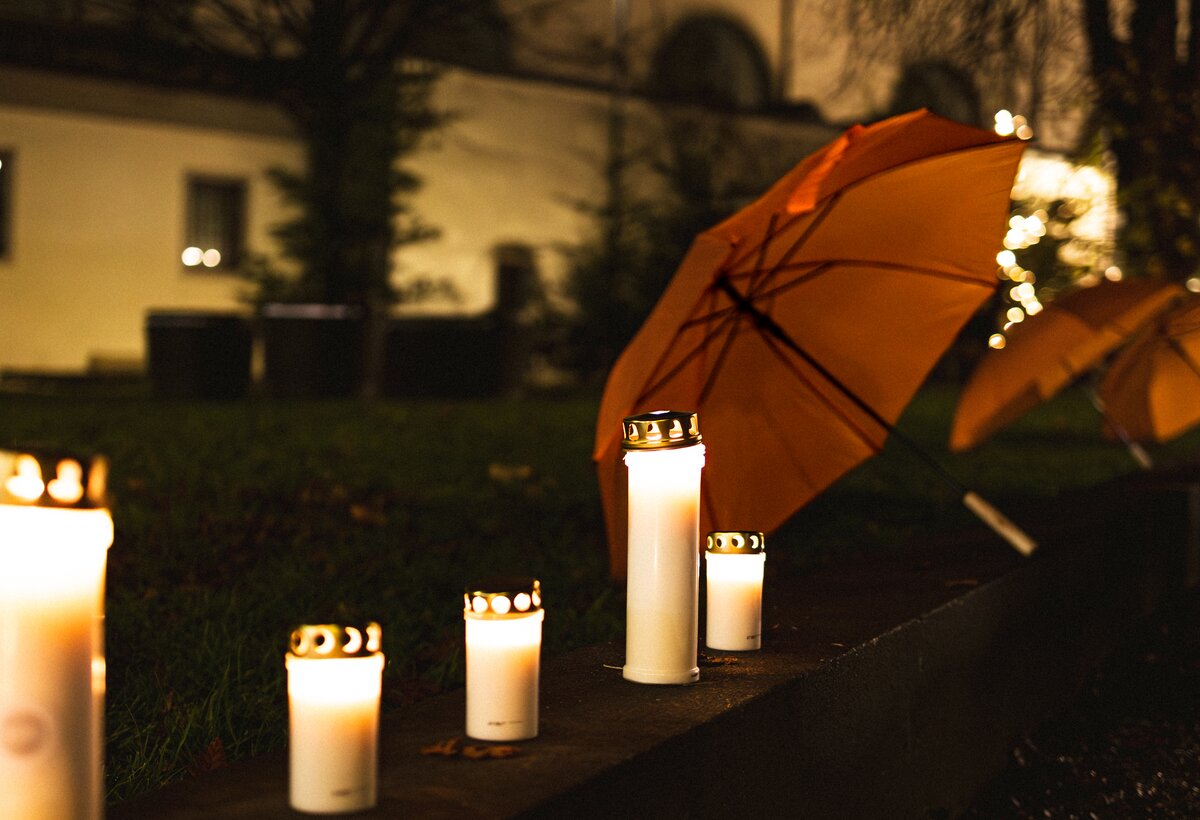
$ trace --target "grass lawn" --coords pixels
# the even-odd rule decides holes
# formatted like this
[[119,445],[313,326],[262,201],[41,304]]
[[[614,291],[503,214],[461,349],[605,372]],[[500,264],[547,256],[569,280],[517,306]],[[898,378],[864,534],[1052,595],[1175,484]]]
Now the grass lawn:
[[[285,740],[286,702],[282,659],[290,629],[300,622],[376,618],[384,628],[386,711],[462,682],[461,591],[467,580],[490,574],[532,574],[541,578],[547,599],[546,652],[553,653],[623,634],[623,589],[608,580],[601,513],[590,460],[596,397],[500,401],[428,402],[164,402],[141,398],[0,396],[0,438],[7,442],[42,442],[103,452],[111,456],[116,540],[108,558],[108,798],[115,802],[218,764],[282,746]],[[1124,449],[1099,437],[1095,415],[1081,397],[1069,393],[1039,409],[974,453],[950,458],[944,447],[956,392],[943,386],[922,392],[901,425],[967,483],[998,503],[1090,484],[1135,468]],[[801,572],[838,554],[899,546],[932,531],[975,526],[954,495],[915,459],[893,444],[800,512],[775,540],[770,562],[777,570]],[[1158,452],[1165,460],[1186,458],[1200,443],[1195,433]]]

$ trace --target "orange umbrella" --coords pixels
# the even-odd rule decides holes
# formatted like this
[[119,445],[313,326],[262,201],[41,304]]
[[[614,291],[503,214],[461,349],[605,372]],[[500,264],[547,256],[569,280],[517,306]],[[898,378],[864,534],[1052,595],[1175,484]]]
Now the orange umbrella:
[[756,202],[698,236],[654,310],[613,367],[602,398],[594,447],[608,529],[611,567],[615,576],[624,575],[627,489],[620,444],[624,416],[660,409],[697,411],[707,451],[702,510],[704,530],[737,529],[772,531],[841,475],[882,448],[894,422],[958,331],[996,286],[994,255],[1004,229],[1021,143],[919,111],[849,130],[793,169]]
[[1182,307],[1162,317],[1115,359],[1100,386],[1099,394],[1109,421],[1123,428],[1132,439],[1164,442],[1182,433],[1200,421],[1200,299],[1191,298]]
[[1005,348],[989,351],[971,375],[961,394],[951,430],[949,446],[954,452],[972,448],[1041,402],[1049,399],[1130,338],[1140,327],[1167,308],[1181,293],[1179,286],[1142,280],[1105,283],[1066,294],[1046,307],[1044,311],[1013,327]]

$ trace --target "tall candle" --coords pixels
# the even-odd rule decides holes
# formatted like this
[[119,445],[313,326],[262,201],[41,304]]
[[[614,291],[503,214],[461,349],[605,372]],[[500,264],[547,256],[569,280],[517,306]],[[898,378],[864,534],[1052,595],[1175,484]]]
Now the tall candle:
[[539,580],[526,578],[501,578],[477,582],[468,586],[464,598],[466,672],[466,735],[476,739],[502,741],[530,739],[538,735],[538,698],[543,612]]
[[696,413],[659,411],[625,418],[623,444],[628,472],[628,546],[625,680],[653,684],[691,683],[700,677],[697,662],[699,551],[699,502],[704,453]]
[[762,532],[713,532],[708,535],[706,554],[706,645],[710,648],[729,651],[757,650],[761,647],[761,616],[765,541]]
[[113,524],[105,500],[107,465],[105,460],[41,451],[0,450],[0,715],[0,817],[27,820],[73,820],[103,816],[103,709],[105,690],[103,647],[103,600],[107,550],[113,541]]
[[290,650],[285,659],[288,676],[289,718],[289,802],[296,811],[325,814],[361,811],[377,805],[377,758],[381,680],[385,659],[380,650],[381,629],[375,622],[360,626],[306,625],[293,630]]

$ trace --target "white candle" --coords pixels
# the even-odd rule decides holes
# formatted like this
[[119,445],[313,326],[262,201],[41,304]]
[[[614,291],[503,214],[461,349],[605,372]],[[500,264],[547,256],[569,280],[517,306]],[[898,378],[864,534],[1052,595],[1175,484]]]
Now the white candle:
[[0,645],[0,817],[27,820],[73,820],[103,816],[103,705],[104,701],[103,604],[106,555],[113,538],[113,524],[105,503],[106,464],[103,459],[84,459],[56,454],[0,450]]
[[540,584],[536,579],[517,578],[482,581],[469,586],[464,598],[466,673],[466,734],[475,739],[501,741],[530,739],[538,735],[538,696],[543,618]]
[[660,411],[627,418],[624,424],[624,459],[628,469],[628,546],[625,680],[654,684],[680,684],[699,679],[697,660],[699,552],[699,507],[701,472],[705,460],[696,414]]
[[377,805],[377,758],[381,680],[385,657],[380,651],[380,626],[373,622],[364,626],[310,625],[300,627],[292,633],[291,651],[285,659],[288,676],[289,716],[289,803],[297,811],[319,814],[332,814],[365,810]]
[[715,532],[708,535],[706,555],[706,645],[710,648],[729,651],[758,650],[761,646],[761,615],[765,541],[761,532]]

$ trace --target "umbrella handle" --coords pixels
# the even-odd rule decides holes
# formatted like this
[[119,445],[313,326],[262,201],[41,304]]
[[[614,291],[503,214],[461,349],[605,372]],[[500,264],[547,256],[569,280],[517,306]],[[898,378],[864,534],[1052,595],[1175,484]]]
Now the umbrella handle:
[[1145,470],[1149,470],[1153,469],[1153,460],[1146,450],[1138,443],[1134,441],[1128,441],[1127,447],[1131,455],[1138,464]]
[[1037,543],[992,505],[973,491],[967,491],[962,498],[964,505],[995,532],[1003,538],[1021,554],[1027,556],[1031,555],[1037,548]]

